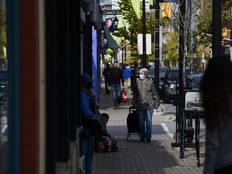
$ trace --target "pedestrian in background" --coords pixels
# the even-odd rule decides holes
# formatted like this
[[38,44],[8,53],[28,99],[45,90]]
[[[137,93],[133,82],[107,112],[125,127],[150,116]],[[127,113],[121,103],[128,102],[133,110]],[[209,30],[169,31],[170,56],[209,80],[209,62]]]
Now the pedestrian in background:
[[121,100],[120,102],[121,90],[121,84],[124,88],[124,86],[123,71],[119,68],[117,63],[114,63],[113,67],[111,69],[110,74],[109,85],[111,90],[113,103],[114,103],[114,109],[117,109],[119,107]]
[[123,77],[125,85],[125,86],[127,89],[128,91],[131,87],[131,71],[130,66],[126,66],[123,72]]
[[159,98],[157,94],[153,80],[149,76],[149,71],[145,68],[143,68],[139,70],[139,78],[136,79],[136,85],[135,90],[133,94],[135,98],[135,106],[133,107],[137,108],[139,118],[140,134],[140,141],[145,143],[145,139],[148,143],[149,142],[151,141],[152,131],[152,121],[153,111],[154,109],[158,109],[159,105]]
[[96,103],[95,98],[95,96],[92,89],[92,81],[91,77],[87,74],[82,74],[81,77],[81,89],[80,93],[81,99],[80,98],[81,109],[81,113],[82,125],[83,129],[80,133],[80,139],[79,137],[80,143],[80,150],[79,148],[80,154],[80,158],[84,156],[85,162],[85,173],[88,174],[92,174],[93,161],[94,145],[94,133],[88,121],[88,119],[94,116],[94,108]]
[[204,111],[204,119],[206,126],[206,136],[205,159],[204,174],[232,174],[232,125],[232,64],[229,56],[221,55],[220,56],[214,57],[210,60],[202,78],[200,88],[201,95]]
[[110,94],[109,86],[110,74],[111,68],[109,63],[105,66],[107,67],[103,70],[103,74],[105,82],[105,94],[108,95]]

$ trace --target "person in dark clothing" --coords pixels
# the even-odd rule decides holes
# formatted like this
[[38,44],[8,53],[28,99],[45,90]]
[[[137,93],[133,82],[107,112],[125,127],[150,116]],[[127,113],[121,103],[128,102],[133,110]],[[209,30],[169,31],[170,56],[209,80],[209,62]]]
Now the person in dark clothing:
[[91,89],[92,87],[92,81],[91,77],[87,74],[82,74],[81,77],[81,98],[80,102],[81,106],[82,124],[83,128],[81,132],[80,133],[80,150],[79,148],[80,154],[79,152],[80,156],[79,157],[85,156],[85,173],[88,174],[92,174],[93,159],[94,147],[94,134],[92,134],[92,132],[91,128],[86,122],[87,118],[90,118],[94,116],[93,108],[95,101],[94,96]]
[[85,174],[91,174],[93,173],[92,168],[93,164],[94,142],[94,136],[97,134],[101,133],[105,134],[107,133],[106,126],[103,119],[100,114],[100,112],[97,105],[96,97],[92,89],[92,78],[87,74],[82,74],[81,77],[81,87],[80,96],[81,114],[82,126],[83,128],[80,133],[79,138],[79,145],[80,143],[79,150],[79,156],[81,159],[84,155],[85,163]]
[[[105,133],[102,133],[95,136],[95,151],[98,152],[114,152],[118,150],[117,143],[117,141],[115,137],[110,134],[107,130],[107,128]],[[103,119],[105,124],[107,124],[109,119],[109,115],[106,113],[102,113],[101,115]]]
[[124,86],[123,71],[119,68],[117,63],[114,63],[113,69],[112,67],[110,73],[109,85],[111,90],[113,102],[114,104],[114,109],[118,108],[120,104],[121,87],[121,83],[124,88]]
[[107,64],[105,69],[103,71],[103,75],[105,79],[105,94],[108,95],[110,94],[109,86],[110,72],[111,69],[110,64]]
[[206,124],[206,138],[205,155],[204,174],[232,174],[232,141],[231,137],[232,133],[232,80],[232,63],[230,57],[226,55],[218,55],[209,60],[207,67],[201,80],[200,88],[200,92],[202,101],[202,105],[204,110],[204,120]]

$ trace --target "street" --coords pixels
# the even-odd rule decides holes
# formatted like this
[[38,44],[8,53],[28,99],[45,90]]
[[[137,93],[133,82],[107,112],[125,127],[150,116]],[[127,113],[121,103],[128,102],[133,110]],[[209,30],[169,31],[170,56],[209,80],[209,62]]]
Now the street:
[[[175,138],[176,128],[176,115],[175,117],[176,111],[176,107],[171,104],[163,104],[161,100],[161,108],[159,108],[157,112],[155,111],[154,110],[153,119],[153,133],[154,137],[156,133],[166,133],[169,137],[174,139]],[[126,123],[127,111],[129,114],[129,103],[125,103],[119,110],[118,108],[117,113],[118,113],[117,117],[110,117],[109,124],[108,122],[109,131],[116,136],[125,137],[127,134],[127,128]],[[203,142],[205,141],[205,124],[204,124],[202,119],[201,118],[200,125],[200,141]],[[103,112],[108,112],[111,116],[111,109],[107,109],[107,111],[103,110]],[[193,120],[193,127],[195,130],[195,120]],[[115,126],[115,122],[117,122],[117,126]],[[106,97],[110,97],[112,96],[108,96]]]

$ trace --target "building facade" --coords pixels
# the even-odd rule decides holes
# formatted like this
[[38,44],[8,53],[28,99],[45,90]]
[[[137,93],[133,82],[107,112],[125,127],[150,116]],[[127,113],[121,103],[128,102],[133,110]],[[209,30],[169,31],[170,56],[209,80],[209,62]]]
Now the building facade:
[[94,77],[94,89],[98,97],[99,87],[99,57],[98,40],[101,23],[101,19],[99,2],[90,0],[83,0],[79,1],[71,0],[67,1],[23,0],[18,1],[12,0],[7,0],[7,57],[9,64],[8,68],[9,80],[9,107],[7,116],[8,122],[7,161],[7,173],[12,174],[40,174],[79,173],[79,159],[78,155],[79,141],[79,134],[81,123],[79,98],[80,88],[80,73],[88,73]]

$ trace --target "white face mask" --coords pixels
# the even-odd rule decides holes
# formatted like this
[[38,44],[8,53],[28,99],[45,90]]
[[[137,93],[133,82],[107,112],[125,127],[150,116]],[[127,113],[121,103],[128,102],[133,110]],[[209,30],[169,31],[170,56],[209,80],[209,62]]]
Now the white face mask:
[[145,79],[145,75],[139,74],[140,79],[143,80]]

